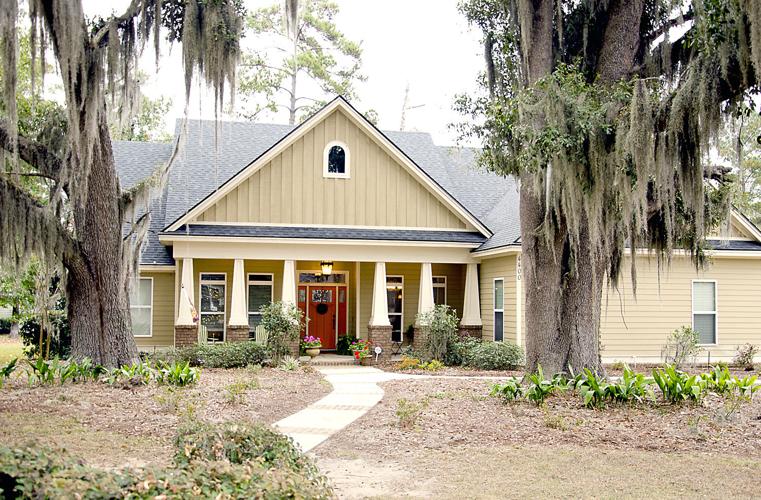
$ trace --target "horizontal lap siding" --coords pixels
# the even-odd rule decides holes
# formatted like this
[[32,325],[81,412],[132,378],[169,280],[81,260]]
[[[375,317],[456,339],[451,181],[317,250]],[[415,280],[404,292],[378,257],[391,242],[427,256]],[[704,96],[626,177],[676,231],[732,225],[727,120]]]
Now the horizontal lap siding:
[[479,266],[479,286],[481,302],[481,313],[483,325],[483,340],[493,340],[494,336],[494,279],[501,277],[504,281],[504,313],[503,317],[504,333],[504,340],[516,341],[516,316],[517,312],[516,291],[516,255],[511,255],[496,258],[484,259]]
[[669,269],[661,269],[659,282],[658,269],[654,259],[640,258],[637,263],[637,293],[635,298],[628,273],[622,279],[618,292],[611,290],[604,295],[601,319],[601,340],[603,347],[602,355],[607,359],[624,358],[660,358],[668,333],[681,326],[692,324],[692,279],[711,279],[717,281],[717,304],[718,312],[717,335],[718,345],[704,347],[705,351],[710,351],[712,357],[733,357],[737,346],[749,342],[761,345],[761,260],[714,258],[705,271],[697,272],[688,258],[675,257]]
[[[227,195],[199,216],[197,221],[302,224],[414,227],[428,227],[454,229],[471,228],[452,211],[340,111],[335,111],[271,161],[253,174]],[[325,146],[335,139],[348,145],[350,159],[350,179],[323,178],[323,157]]]
[[153,278],[152,330],[152,337],[135,337],[138,347],[144,348],[172,346],[174,343],[174,290],[175,276],[174,272],[142,272],[139,277]]

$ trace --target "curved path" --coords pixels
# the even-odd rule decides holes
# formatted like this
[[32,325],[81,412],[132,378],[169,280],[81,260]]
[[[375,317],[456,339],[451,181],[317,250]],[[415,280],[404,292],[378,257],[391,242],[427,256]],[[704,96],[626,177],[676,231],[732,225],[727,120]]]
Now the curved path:
[[300,411],[273,424],[280,432],[291,437],[299,446],[304,453],[309,451],[365,414],[383,398],[384,392],[376,383],[395,379],[416,378],[415,376],[385,372],[374,367],[344,366],[327,366],[318,368],[334,389],[330,394]]

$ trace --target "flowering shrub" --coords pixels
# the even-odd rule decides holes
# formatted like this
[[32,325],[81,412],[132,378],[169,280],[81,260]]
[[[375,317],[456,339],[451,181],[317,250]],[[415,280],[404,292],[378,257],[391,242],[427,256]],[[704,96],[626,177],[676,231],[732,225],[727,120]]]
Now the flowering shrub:
[[310,335],[311,336],[306,336],[302,339],[301,344],[302,349],[316,348],[321,348],[321,340],[319,337],[315,337]]

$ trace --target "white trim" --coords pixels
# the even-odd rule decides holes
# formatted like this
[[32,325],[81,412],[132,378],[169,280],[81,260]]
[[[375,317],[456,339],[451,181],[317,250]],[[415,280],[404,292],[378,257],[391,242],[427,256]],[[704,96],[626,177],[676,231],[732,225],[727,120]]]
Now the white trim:
[[400,149],[373,126],[341,97],[337,97],[284,137],[258,158],[236,174],[204,199],[175,220],[165,231],[174,231],[184,224],[194,220],[202,213],[238,186],[251,175],[266,165],[274,158],[308,132],[336,109],[340,109],[361,129],[377,141],[388,153],[408,170],[413,176],[427,187],[452,210],[486,236],[491,238],[492,232],[474,216],[467,211],[462,204],[437,184],[405,155]]
[[470,233],[475,232],[473,229],[463,228],[431,227],[425,226],[393,226],[371,225],[326,224],[308,223],[279,223],[257,222],[234,222],[212,221],[196,221],[187,223],[190,226],[235,226],[258,227],[290,227],[301,228],[305,227],[312,228],[341,229],[357,229],[380,230],[407,230],[437,232],[461,232]]
[[[492,328],[493,338],[492,340],[496,342],[496,326],[495,315],[498,311],[502,313],[502,338],[501,342],[505,340],[505,311],[504,304],[505,294],[504,281],[505,281],[503,277],[493,278],[492,295],[493,308],[492,315]],[[501,308],[497,308],[496,297],[496,282],[498,281],[502,283],[502,301]]]
[[[714,257],[731,258],[740,258],[761,259],[761,251],[726,250],[706,249],[706,255]],[[483,259],[488,258],[499,257],[504,255],[517,254],[521,253],[521,246],[507,246],[481,251],[474,251],[470,254],[475,258]],[[676,249],[672,252],[672,256],[683,257],[689,257],[689,251]],[[637,257],[647,257],[654,254],[650,251],[646,249],[637,249]],[[624,250],[624,255],[631,255],[632,251],[628,248]]]
[[[714,316],[714,343],[698,344],[699,346],[710,347],[719,345],[718,316],[718,282],[714,279],[693,279],[691,282],[691,327],[694,331],[694,318],[696,314],[706,315],[711,314]],[[698,311],[694,310],[694,287],[695,283],[714,283],[714,311]]]
[[296,270],[297,285],[330,285],[347,286],[348,288],[349,282],[349,270],[333,270],[331,274],[340,274],[346,276],[344,283],[325,283],[303,282],[300,281],[300,273],[307,273],[322,274],[321,270],[301,269]]
[[176,265],[140,265],[138,269],[140,273],[148,272],[155,273],[164,272],[168,273],[172,273],[176,272]]
[[358,339],[360,338],[361,322],[360,307],[361,299],[360,301],[361,293],[361,261],[355,261],[355,327],[355,331],[354,336]]
[[[258,311],[253,312],[249,309],[250,305],[250,285],[269,285],[270,289],[270,302],[274,301],[274,273],[264,272],[249,272],[246,276],[246,297],[247,301],[246,305],[247,315],[247,320],[249,320],[249,329],[250,327],[250,317],[252,314],[260,316],[262,314]],[[252,275],[265,275],[270,277],[270,281],[254,280],[250,279]]]
[[[348,147],[344,142],[337,140],[332,140],[326,144],[323,154],[323,178],[350,179],[350,152]],[[336,146],[341,147],[345,153],[344,173],[332,173],[328,171],[329,163],[329,154],[331,149]]]
[[[404,308],[405,296],[404,275],[390,275],[386,274],[386,291],[390,290],[389,289],[389,284],[388,282],[389,278],[401,278],[401,291],[402,295],[401,306],[401,313],[388,313],[389,319],[389,323],[391,323],[390,318],[391,315],[398,316],[400,317],[400,341],[403,342],[404,340],[405,325],[404,324]],[[393,323],[392,325],[392,336],[393,334]]]
[[147,335],[135,335],[133,329],[133,338],[149,338],[153,337],[153,315],[154,293],[154,281],[153,277],[138,277],[138,290],[139,288],[139,280],[150,280],[151,283],[150,288],[151,292],[151,296],[150,305],[147,306],[143,305],[134,305],[130,299],[130,313],[132,308],[139,309],[150,309],[149,334]]
[[[446,275],[441,275],[437,276],[432,276],[433,282],[433,289],[440,288],[444,288],[444,304],[448,306],[448,281]],[[445,281],[442,283],[436,283],[435,280],[437,279],[442,279]],[[435,292],[434,297],[435,299]]]
[[[278,238],[219,236],[163,235],[158,237],[161,243],[188,242],[200,242],[204,241],[219,242],[271,243],[311,244],[316,245],[353,245],[360,244],[364,246],[389,246],[396,247],[400,246],[423,247],[472,248],[478,247],[480,243],[459,243],[455,242],[421,241],[370,240],[354,239]],[[761,257],[760,251],[757,256]]]
[[512,254],[521,253],[521,245],[517,244],[513,244],[504,246],[480,251],[476,250],[472,252],[472,256],[479,258],[499,257],[499,256]]
[[[302,270],[296,270],[297,288],[303,286],[307,287],[306,307],[308,316],[308,308],[310,300],[309,287],[322,287],[333,286],[337,287],[335,300],[336,308],[336,321],[334,326],[336,337],[336,348],[339,336],[338,325],[338,311],[340,307],[339,296],[339,292],[338,288],[343,287],[346,289],[346,321],[347,335],[349,334],[350,314],[350,271],[346,270],[333,270],[331,274],[340,274],[346,277],[344,283],[324,283],[300,282],[300,273],[311,273],[320,274],[321,270],[300,269]],[[306,329],[306,334],[309,335],[308,329],[309,325],[307,320]]]
[[761,231],[753,225],[753,224],[746,220],[746,216],[737,210],[733,208],[730,213],[730,222],[733,220],[737,222],[740,226],[751,234],[755,239],[757,241],[761,242]]
[[523,301],[522,278],[522,265],[521,256],[520,254],[516,256],[516,274],[515,272],[516,281],[516,345],[521,346],[523,341],[522,337],[523,333]]
[[[199,329],[203,324],[203,315],[217,315],[220,313],[209,311],[205,313],[203,311],[202,287],[204,284],[209,285],[213,285],[224,284],[224,296],[223,303],[224,307],[223,316],[223,335],[222,342],[226,342],[227,314],[227,272],[201,272],[199,275],[199,285],[198,308],[198,323]],[[220,282],[215,280],[204,281],[204,275],[224,275],[224,280]],[[207,335],[206,341],[208,344],[208,333]]]

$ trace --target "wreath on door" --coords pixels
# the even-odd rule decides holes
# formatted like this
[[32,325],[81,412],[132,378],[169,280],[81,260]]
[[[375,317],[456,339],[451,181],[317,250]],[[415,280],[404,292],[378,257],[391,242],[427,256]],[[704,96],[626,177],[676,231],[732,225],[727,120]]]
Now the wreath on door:
[[323,303],[319,303],[316,307],[316,311],[319,315],[323,315],[327,313],[328,312],[328,308],[327,304]]

